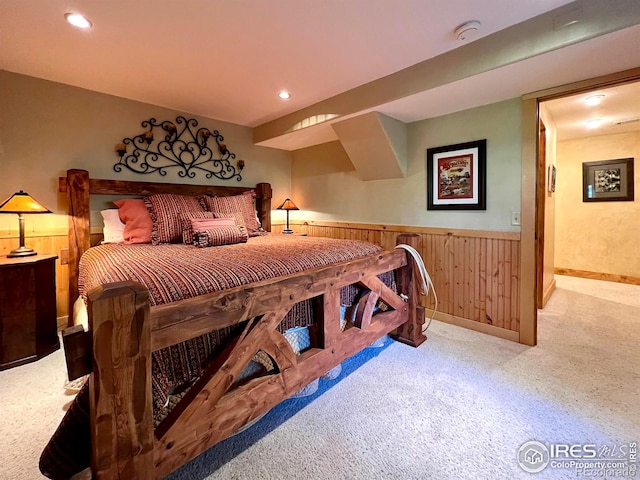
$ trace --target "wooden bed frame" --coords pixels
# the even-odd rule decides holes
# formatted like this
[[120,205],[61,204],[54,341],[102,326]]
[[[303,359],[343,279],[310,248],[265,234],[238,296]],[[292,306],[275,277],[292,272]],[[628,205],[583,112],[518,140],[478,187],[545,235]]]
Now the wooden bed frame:
[[[137,282],[122,282],[103,285],[88,293],[89,331],[74,327],[65,332],[65,351],[71,379],[90,372],[90,403],[92,453],[91,468],[93,477],[101,479],[154,479],[163,477],[230,435],[280,402],[387,333],[403,343],[418,347],[425,339],[421,327],[424,322],[424,311],[418,302],[411,261],[404,250],[395,249],[345,262],[163,305],[149,307],[149,292]],[[213,330],[236,324],[248,320],[245,330],[205,370],[202,376],[163,422],[154,430],[152,414],[151,353]],[[161,193],[233,195],[250,189],[245,187],[202,186],[89,179],[89,173],[83,170],[69,170],[59,183],[60,191],[68,193],[69,207],[70,307],[77,296],[78,264],[80,257],[90,246],[89,194],[144,195]],[[311,348],[296,356],[287,341],[276,329],[294,303],[313,298],[316,316],[310,330]],[[340,331],[340,287],[360,283],[369,290],[358,302],[354,327]],[[276,372],[233,387],[234,381],[259,349],[273,357],[277,367]],[[264,228],[270,231],[271,186],[262,182],[256,186],[256,206]],[[383,284],[376,275],[397,269],[398,295]],[[418,247],[419,235],[406,234],[398,236],[398,242]],[[392,308],[384,312],[372,315],[379,298]],[[400,292],[409,298],[403,301]]]

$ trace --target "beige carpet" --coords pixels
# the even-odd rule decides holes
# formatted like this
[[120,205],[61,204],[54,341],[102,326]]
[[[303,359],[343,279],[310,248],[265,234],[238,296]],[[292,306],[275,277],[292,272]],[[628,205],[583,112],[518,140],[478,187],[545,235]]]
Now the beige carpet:
[[[548,468],[539,474],[526,474],[516,462],[518,447],[531,439],[546,443],[592,443],[611,446],[640,440],[640,287],[558,276],[556,292],[539,316],[539,346],[532,348],[433,321],[427,342],[417,350],[394,342],[310,401],[283,403],[248,431],[210,450],[170,476],[174,479],[239,479],[268,478],[351,479],[358,478],[403,479],[511,479],[576,478],[575,471]],[[0,479],[38,479],[37,458],[57,423],[69,398],[63,395],[64,368],[61,351],[39,362],[0,373],[0,452]]]

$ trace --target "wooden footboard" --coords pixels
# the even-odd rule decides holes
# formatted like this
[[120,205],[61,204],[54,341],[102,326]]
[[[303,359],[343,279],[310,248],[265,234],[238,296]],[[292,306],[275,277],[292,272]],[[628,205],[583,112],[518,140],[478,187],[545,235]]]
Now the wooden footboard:
[[[90,292],[88,305],[92,347],[91,408],[92,469],[95,479],[161,478],[235,432],[243,426],[387,333],[392,333],[406,343],[417,345],[425,340],[420,327],[424,321],[415,305],[416,292],[410,264],[403,249],[383,252],[343,263],[160,306],[149,307],[149,292],[136,282],[122,282],[105,285]],[[151,352],[214,330],[242,322],[246,323],[242,333],[217,357],[167,418],[154,431],[151,392]],[[315,298],[318,313],[311,331],[312,347],[296,356],[287,340],[275,329],[295,302]],[[355,283],[368,289],[357,306],[354,325],[342,332],[340,328],[340,288]],[[259,349],[268,354],[277,366],[275,372],[238,385],[234,382]],[[380,281],[377,274],[398,269],[398,292],[410,297],[406,301]],[[374,315],[374,307],[380,299],[388,308]],[[416,239],[406,235],[399,237],[401,243],[410,243]]]

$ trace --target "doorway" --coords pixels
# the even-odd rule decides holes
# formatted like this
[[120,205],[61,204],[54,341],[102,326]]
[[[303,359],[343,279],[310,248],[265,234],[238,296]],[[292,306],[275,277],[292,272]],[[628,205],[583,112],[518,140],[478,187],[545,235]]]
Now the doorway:
[[550,125],[546,122],[541,128],[541,104],[547,101],[578,95],[584,96],[592,91],[640,81],[640,68],[626,71],[530,94],[524,96],[522,103],[522,171],[521,236],[520,249],[521,267],[520,298],[520,343],[534,346],[537,342],[537,308],[540,297],[544,302],[544,278],[545,272],[554,272],[553,260],[549,261],[548,251],[553,244],[554,235],[550,235],[547,227],[550,210],[547,203],[543,207],[539,207],[547,197],[549,169],[543,169],[540,159],[540,143],[541,131],[544,132],[545,146],[543,153],[546,164],[549,160],[548,141]]

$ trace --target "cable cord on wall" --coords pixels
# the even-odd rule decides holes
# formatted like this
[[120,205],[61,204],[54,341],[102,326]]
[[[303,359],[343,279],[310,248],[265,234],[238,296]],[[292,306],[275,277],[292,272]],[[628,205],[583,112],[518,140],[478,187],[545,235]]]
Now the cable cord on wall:
[[399,244],[394,248],[401,248],[408,252],[411,256],[418,271],[419,272],[422,284],[421,295],[427,298],[430,290],[433,294],[434,300],[434,308],[425,326],[423,327],[422,332],[425,332],[429,327],[436,313],[438,305],[438,300],[434,285],[424,263],[422,258],[416,249],[409,245],[405,244]]

